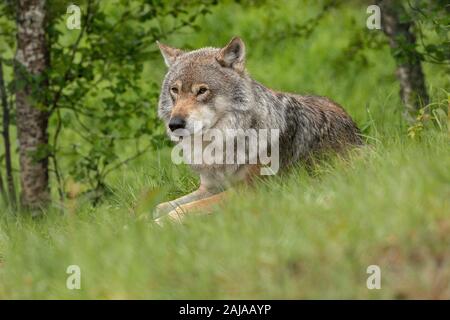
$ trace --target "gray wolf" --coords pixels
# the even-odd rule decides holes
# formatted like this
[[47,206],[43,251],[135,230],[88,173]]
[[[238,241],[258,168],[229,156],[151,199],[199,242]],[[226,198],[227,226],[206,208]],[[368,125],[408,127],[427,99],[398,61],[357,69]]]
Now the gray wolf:
[[[278,144],[280,167],[283,170],[301,161],[307,161],[314,155],[331,151],[341,153],[350,146],[361,145],[362,141],[358,128],[341,106],[327,98],[318,96],[305,96],[271,90],[250,77],[245,68],[245,44],[239,37],[234,37],[224,48],[213,48],[209,47],[187,52],[157,42],[168,69],[162,84],[158,108],[158,116],[164,121],[169,137],[177,136],[176,132],[182,129],[184,133],[177,142],[183,144],[183,136],[200,135],[211,129],[225,130],[230,129],[279,129],[279,137]],[[199,189],[178,199],[160,204],[156,209],[158,215],[168,214],[155,220],[160,224],[167,217],[172,220],[179,221],[189,212],[209,212],[214,205],[224,201],[228,189],[239,183],[251,183],[259,173],[260,163],[246,164],[191,164],[192,169],[200,175],[200,185]],[[201,123],[200,127],[194,124]]]

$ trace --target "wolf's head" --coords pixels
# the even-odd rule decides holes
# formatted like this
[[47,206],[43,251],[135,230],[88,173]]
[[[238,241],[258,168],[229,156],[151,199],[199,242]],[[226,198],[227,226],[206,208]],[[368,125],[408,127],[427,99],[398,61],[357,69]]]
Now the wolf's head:
[[235,37],[224,48],[204,48],[193,51],[187,52],[158,43],[161,52],[168,67],[168,71],[163,82],[159,103],[159,116],[165,121],[169,133],[175,135],[192,135],[213,128],[233,110],[244,109],[251,99],[250,83],[244,67],[245,57],[245,46],[241,38]]

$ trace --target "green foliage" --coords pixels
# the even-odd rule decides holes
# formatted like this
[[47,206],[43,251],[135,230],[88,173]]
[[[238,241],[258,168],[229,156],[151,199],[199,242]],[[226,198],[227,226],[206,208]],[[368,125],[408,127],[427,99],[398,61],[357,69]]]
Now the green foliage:
[[[156,81],[143,84],[144,64],[155,58],[155,41],[177,31],[193,26],[198,15],[206,13],[207,0],[189,3],[178,1],[170,3],[163,1],[120,1],[104,3],[88,1],[85,6],[81,30],[68,35],[63,18],[59,24],[57,19],[53,20],[54,28],[52,40],[52,65],[50,78],[51,88],[54,94],[53,108],[61,111],[54,121],[60,130],[54,133],[54,145],[58,143],[58,133],[64,134],[69,130],[74,133],[69,145],[64,144],[65,138],[58,146],[54,146],[56,158],[63,153],[69,168],[69,174],[75,180],[88,183],[91,190],[104,191],[106,184],[106,175],[130,158],[134,158],[146,151],[163,145],[163,131],[158,124],[156,117],[156,107],[159,87]],[[135,153],[129,156],[125,156],[119,152],[125,142],[136,145]],[[139,146],[141,141],[148,142],[143,146]],[[189,8],[200,8],[193,11]]]

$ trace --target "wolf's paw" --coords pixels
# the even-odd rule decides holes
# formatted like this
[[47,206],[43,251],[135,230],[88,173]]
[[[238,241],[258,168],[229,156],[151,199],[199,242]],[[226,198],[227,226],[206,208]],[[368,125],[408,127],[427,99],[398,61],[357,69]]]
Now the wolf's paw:
[[175,209],[176,209],[177,206],[173,203],[169,202],[164,202],[159,204],[155,207],[155,208],[153,216],[155,218],[159,218]]
[[181,213],[176,209],[171,211],[167,214],[159,217],[154,220],[159,226],[163,226],[166,223],[182,223],[183,217],[183,213]]

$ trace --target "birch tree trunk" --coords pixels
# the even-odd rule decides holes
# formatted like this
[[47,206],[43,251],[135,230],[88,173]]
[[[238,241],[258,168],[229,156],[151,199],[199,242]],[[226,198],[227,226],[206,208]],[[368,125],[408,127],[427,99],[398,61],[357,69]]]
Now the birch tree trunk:
[[400,0],[378,0],[377,3],[381,8],[382,28],[388,39],[397,66],[396,75],[400,84],[400,94],[402,101],[405,106],[405,117],[409,120],[413,120],[418,110],[429,103],[429,97],[426,90],[424,74],[422,70],[420,54],[416,51],[416,38],[413,29],[413,22],[408,18]]
[[[6,87],[3,74],[3,68],[2,59],[0,56],[0,92],[2,108],[2,116],[3,120],[2,127],[2,133],[4,144],[5,155],[6,177],[6,181],[8,189],[9,200],[9,204],[14,208],[16,207],[16,193],[14,183],[14,179],[12,170],[11,147],[10,134],[9,130],[10,122],[10,107],[7,100],[7,96]],[[3,180],[0,175],[0,185],[3,190]],[[1,190],[3,194],[6,191]]]
[[48,135],[47,130],[49,114],[45,95],[48,84],[45,73],[49,65],[49,53],[46,32],[46,0],[17,0],[17,14],[16,18],[17,28],[17,48],[15,60],[16,102],[20,165],[21,203],[25,208],[35,209],[45,205],[49,199],[48,170]]

